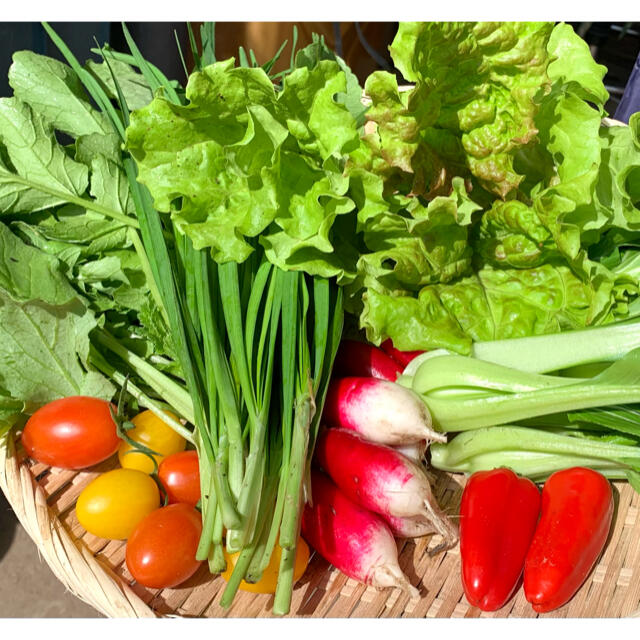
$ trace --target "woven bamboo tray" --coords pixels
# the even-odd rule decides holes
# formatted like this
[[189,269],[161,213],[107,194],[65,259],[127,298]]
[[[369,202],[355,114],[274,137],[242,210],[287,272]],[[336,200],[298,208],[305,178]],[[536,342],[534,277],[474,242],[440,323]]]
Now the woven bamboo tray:
[[[84,531],[76,518],[75,501],[84,487],[100,473],[117,466],[115,458],[84,472],[55,469],[26,459],[18,443],[8,436],[0,440],[0,485],[20,521],[37,546],[41,555],[66,588],[107,617],[270,617],[274,596],[239,592],[229,610],[222,609],[218,603],[225,581],[209,574],[206,566],[178,589],[149,590],[134,582],[125,565],[125,542],[102,540]],[[580,617],[618,618],[637,615],[640,607],[640,497],[626,483],[616,482],[614,488],[616,507],[613,527],[602,557],[576,596],[566,606],[547,614],[535,614],[521,591],[500,611],[488,614],[468,605],[461,587],[458,547],[432,557],[427,553],[441,541],[437,535],[398,543],[400,566],[420,592],[420,599],[413,601],[397,589],[376,590],[351,580],[332,567],[317,554],[313,554],[307,570],[295,587],[289,617],[369,618],[494,617],[526,618],[541,617],[573,618]],[[434,494],[447,513],[456,517],[465,480],[463,475],[437,473]]]

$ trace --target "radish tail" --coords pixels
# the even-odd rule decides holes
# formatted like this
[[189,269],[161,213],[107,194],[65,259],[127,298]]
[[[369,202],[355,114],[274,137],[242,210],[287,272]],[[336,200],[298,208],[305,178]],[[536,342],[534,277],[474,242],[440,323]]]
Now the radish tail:
[[411,584],[398,566],[386,564],[375,568],[373,575],[373,581],[376,586],[383,587],[395,587],[399,588],[409,595],[412,599],[419,598],[419,591]]
[[442,543],[429,552],[431,555],[435,555],[441,551],[451,548],[457,544],[459,537],[457,526],[447,517],[437,504],[425,499],[424,504],[425,509],[424,516],[428,521],[432,523],[436,531],[443,539]]

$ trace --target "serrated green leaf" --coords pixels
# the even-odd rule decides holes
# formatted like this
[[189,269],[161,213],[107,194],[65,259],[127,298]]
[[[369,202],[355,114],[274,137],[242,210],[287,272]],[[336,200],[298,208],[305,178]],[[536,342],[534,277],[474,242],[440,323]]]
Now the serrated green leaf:
[[98,155],[91,161],[91,181],[90,192],[97,202],[109,209],[127,214],[134,213],[135,209],[127,178],[121,167],[116,163],[102,155]]
[[[148,104],[153,99],[153,93],[145,77],[130,65],[122,61],[109,57],[109,64],[118,80],[128,108],[131,111],[141,108]],[[94,76],[111,99],[117,99],[117,94],[112,75],[106,62],[99,63],[91,60],[85,64],[86,69]]]
[[79,197],[84,193],[88,184],[88,168],[70,158],[56,141],[53,131],[38,114],[34,113],[28,105],[14,98],[2,98],[0,102],[0,139],[4,144],[15,173],[0,162],[0,212],[31,212],[65,203],[65,196]]
[[18,51],[13,54],[13,62],[9,70],[9,84],[13,88],[15,96],[26,103],[54,128],[76,137],[95,133],[104,134],[111,132],[111,126],[104,115],[92,107],[77,75],[69,66],[55,59],[29,51]]
[[19,398],[32,408],[40,406],[57,398],[75,395],[85,395],[108,399],[113,396],[114,386],[95,371],[86,370],[89,347],[88,333],[95,327],[95,318],[77,302],[64,306],[52,306],[39,302],[17,303],[4,294],[0,294],[0,384],[15,398]]
[[16,302],[28,302],[38,300],[55,305],[63,305],[69,303],[78,296],[62,272],[60,262],[54,257],[26,244],[10,231],[6,225],[0,223],[0,288]]

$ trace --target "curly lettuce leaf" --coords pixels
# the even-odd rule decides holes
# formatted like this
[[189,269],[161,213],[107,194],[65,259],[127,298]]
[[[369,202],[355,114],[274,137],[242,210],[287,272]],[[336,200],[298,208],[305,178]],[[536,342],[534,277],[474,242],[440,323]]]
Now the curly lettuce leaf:
[[513,167],[515,152],[535,137],[534,118],[537,109],[533,99],[549,82],[545,72],[548,62],[547,45],[554,23],[401,23],[390,50],[395,64],[408,78],[416,83],[416,91],[424,91],[424,84],[429,88],[438,104],[438,113],[433,125],[421,132],[428,146],[439,156],[446,156],[454,139],[460,142],[467,167],[485,189],[503,198],[518,188],[522,178]]
[[542,223],[534,208],[516,200],[506,202],[498,200],[484,213],[476,231],[474,249],[485,264],[502,267],[530,268],[542,265],[553,258],[557,258],[560,254],[552,234]]
[[335,52],[328,48],[323,38],[313,33],[311,43],[296,53],[294,68],[306,67],[312,69],[322,60],[335,61],[345,74],[346,84],[345,90],[340,92],[336,96],[336,101],[344,105],[352,115],[356,121],[358,128],[363,127],[365,120],[364,115],[367,108],[362,102],[362,91],[357,77],[343,60]]
[[196,248],[210,248],[215,261],[244,261],[254,249],[250,239],[259,236],[269,259],[278,266],[344,279],[353,279],[357,255],[344,232],[351,227],[340,224],[338,218],[356,209],[349,195],[349,179],[343,174],[347,154],[359,145],[358,122],[353,113],[335,97],[349,92],[349,79],[337,61],[322,59],[302,65],[286,76],[279,94],[262,69],[233,68],[233,60],[216,63],[191,76],[185,93],[190,103],[183,107],[173,105],[158,97],[147,107],[133,114],[126,141],[138,164],[140,180],[149,188],[157,208],[170,213],[179,230],[189,236]]
[[549,39],[547,49],[552,59],[547,68],[547,74],[551,81],[570,81],[573,90],[578,92],[581,98],[599,106],[601,113],[604,114],[604,104],[609,100],[609,95],[604,85],[603,80],[607,70],[605,66],[596,63],[586,42],[576,34],[572,26],[565,23],[559,23],[554,28]]
[[597,175],[594,194],[594,209],[607,220],[607,228],[615,228],[632,231],[640,231],[640,142],[637,137],[640,119],[636,113],[636,120],[626,127],[622,126],[601,127],[599,131],[602,158]]
[[364,243],[369,250],[362,255],[358,263],[359,272],[365,274],[364,285],[370,288],[399,291],[417,291],[425,285],[437,282],[448,282],[471,271],[472,250],[468,242],[468,228],[472,214],[477,208],[468,198],[461,179],[457,180],[454,193],[449,197],[436,197],[426,206],[414,198],[408,205],[404,214],[383,213],[374,218],[370,218],[362,225]]
[[443,348],[468,355],[473,341],[493,340],[552,333],[620,319],[626,315],[629,293],[637,294],[637,287],[624,277],[602,270],[597,278],[585,281],[577,277],[567,265],[545,264],[534,269],[495,269],[487,266],[472,275],[449,284],[436,284],[423,288],[416,296],[396,296],[372,290],[366,292],[361,322],[370,340],[377,344],[390,337],[398,348],[405,350]]

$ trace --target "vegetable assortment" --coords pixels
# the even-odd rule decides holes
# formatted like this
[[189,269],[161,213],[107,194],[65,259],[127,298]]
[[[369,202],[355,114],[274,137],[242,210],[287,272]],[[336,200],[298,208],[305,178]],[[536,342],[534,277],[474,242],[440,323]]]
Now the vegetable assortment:
[[[287,614],[294,583],[303,575],[312,548],[350,577],[377,587],[397,587],[418,596],[399,566],[395,538],[440,535],[437,552],[458,542],[458,529],[435,501],[427,468],[470,474],[461,505],[460,536],[463,584],[469,603],[491,611],[504,606],[523,579],[525,594],[537,612],[562,606],[575,594],[601,552],[613,517],[609,478],[625,479],[640,491],[640,343],[637,317],[640,310],[640,113],[625,127],[603,123],[608,94],[585,42],[563,23],[401,23],[390,50],[398,73],[374,72],[362,88],[353,72],[318,38],[296,53],[283,73],[272,72],[280,53],[263,65],[241,48],[237,59],[216,61],[213,24],[203,25],[199,47],[190,28],[193,64],[184,87],[145,60],[124,25],[128,54],[99,45],[96,60],[81,64],[48,24],[44,26],[68,64],[27,51],[16,52],[8,75],[14,97],[0,99],[0,431],[19,428],[27,455],[50,465],[82,470],[116,455],[121,467],[100,475],[88,485],[76,503],[77,519],[93,535],[127,541],[126,562],[132,577],[151,588],[176,587],[205,565],[228,582],[219,603],[228,608],[238,589],[273,594],[273,613]],[[122,404],[136,413],[129,423]]]

